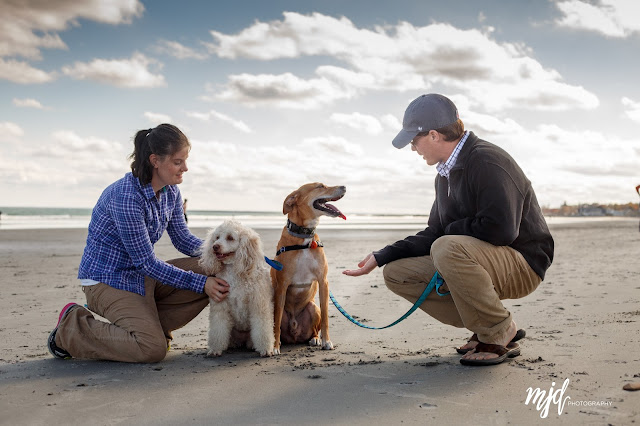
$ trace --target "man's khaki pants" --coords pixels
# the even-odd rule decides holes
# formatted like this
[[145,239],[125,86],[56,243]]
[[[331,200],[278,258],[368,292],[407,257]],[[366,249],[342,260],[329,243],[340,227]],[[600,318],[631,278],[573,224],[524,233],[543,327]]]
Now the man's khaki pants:
[[478,335],[479,340],[485,343],[494,343],[504,339],[512,320],[511,314],[501,303],[501,299],[516,299],[524,297],[534,291],[541,282],[541,278],[534,272],[520,253],[509,246],[496,246],[469,236],[444,236],[437,239],[432,246],[430,256],[406,258],[393,261],[385,266],[383,272],[386,285],[392,291],[413,303],[418,299],[437,270],[446,283],[441,292],[448,288],[450,295],[438,296],[435,291],[430,294],[420,308],[439,321],[457,327],[469,329]]
[[[197,316],[210,303],[207,295],[162,284],[146,276],[145,283],[145,296],[123,290],[115,289],[104,283],[83,287],[89,309],[99,315],[107,319],[110,323],[95,319],[91,312],[83,307],[75,307],[67,313],[59,325],[56,335],[56,345],[68,351],[74,358],[95,359],[129,362],[160,362],[165,356],[172,336],[171,332],[182,327]],[[180,258],[168,262],[182,269],[204,274],[197,263],[199,258]]]

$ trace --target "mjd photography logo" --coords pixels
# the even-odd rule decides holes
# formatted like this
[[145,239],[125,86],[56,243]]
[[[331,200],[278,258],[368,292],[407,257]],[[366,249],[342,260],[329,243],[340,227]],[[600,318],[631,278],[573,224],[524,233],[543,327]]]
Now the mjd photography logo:
[[570,382],[568,378],[564,381],[562,388],[554,390],[555,382],[553,382],[548,392],[539,388],[535,388],[529,387],[527,390],[527,397],[524,405],[529,405],[530,402],[536,404],[536,408],[540,413],[540,418],[546,418],[548,415],[550,407],[552,403],[557,405],[558,415],[562,414],[566,401],[572,399],[568,396],[564,396]]
[[548,392],[539,388],[528,387],[527,392],[527,397],[524,405],[529,405],[529,403],[535,404],[536,408],[540,413],[540,418],[546,418],[549,413],[549,409],[553,403],[557,406],[558,415],[562,414],[566,403],[570,406],[612,406],[612,401],[603,401],[583,400],[571,401],[571,397],[565,395],[570,381],[567,377],[561,388],[555,389],[556,383],[552,382],[551,386]]

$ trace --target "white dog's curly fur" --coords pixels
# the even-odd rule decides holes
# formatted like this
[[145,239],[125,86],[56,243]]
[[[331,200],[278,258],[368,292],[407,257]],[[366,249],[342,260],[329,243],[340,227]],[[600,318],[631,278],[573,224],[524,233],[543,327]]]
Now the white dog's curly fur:
[[273,292],[268,267],[265,261],[260,237],[255,231],[236,221],[228,220],[209,232],[203,244],[200,263],[206,273],[224,279],[229,285],[229,294],[221,303],[210,299],[210,312],[207,356],[219,356],[230,347],[245,345],[256,350],[262,356],[271,356],[274,352],[274,331]]

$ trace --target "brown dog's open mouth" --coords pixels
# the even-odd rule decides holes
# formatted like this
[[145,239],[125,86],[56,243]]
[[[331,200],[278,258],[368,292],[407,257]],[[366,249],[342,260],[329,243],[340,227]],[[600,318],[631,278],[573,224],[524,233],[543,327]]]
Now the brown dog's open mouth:
[[334,206],[327,203],[330,201],[336,201],[342,198],[341,196],[334,198],[322,198],[316,199],[313,203],[313,207],[318,210],[323,211],[332,217],[340,217],[346,220],[346,216],[338,209]]

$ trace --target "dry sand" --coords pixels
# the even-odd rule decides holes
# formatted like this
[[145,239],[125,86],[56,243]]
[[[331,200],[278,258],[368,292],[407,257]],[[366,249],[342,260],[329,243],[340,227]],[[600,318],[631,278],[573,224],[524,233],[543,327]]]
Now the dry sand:
[[[0,231],[0,425],[77,424],[288,424],[424,424],[436,421],[442,424],[602,424],[627,425],[640,421],[640,392],[623,391],[623,386],[640,380],[640,237],[637,220],[591,220],[579,224],[551,225],[556,244],[556,258],[539,290],[524,299],[505,301],[519,326],[529,333],[522,343],[522,355],[495,367],[463,367],[454,349],[471,334],[465,330],[443,326],[419,310],[401,324],[379,332],[354,326],[331,306],[331,336],[336,350],[326,351],[301,345],[285,346],[280,357],[262,358],[250,351],[234,351],[215,359],[205,358],[208,309],[182,330],[175,332],[173,347],[163,362],[151,365],[79,360],[60,361],[49,356],[45,343],[62,306],[69,301],[85,302],[75,277],[86,237],[86,230]],[[356,278],[341,275],[342,270],[353,267],[368,252],[412,233],[408,231],[323,230],[318,228],[331,266],[329,276],[332,292],[348,312],[374,326],[388,325],[411,306],[385,289],[379,269],[368,276]],[[538,388],[554,395],[555,401],[549,400],[547,417],[533,403],[525,404],[528,388]],[[272,256],[280,231],[259,230],[268,255]],[[158,256],[167,260],[178,255],[165,237],[156,246]],[[207,230],[197,229],[193,231],[202,238]],[[559,400],[565,403],[558,414]]]

